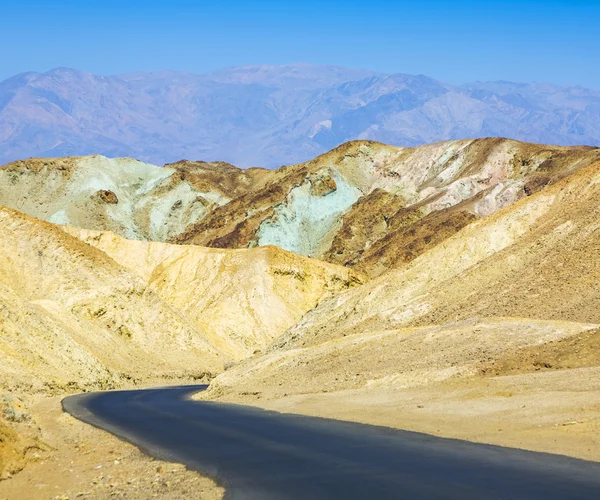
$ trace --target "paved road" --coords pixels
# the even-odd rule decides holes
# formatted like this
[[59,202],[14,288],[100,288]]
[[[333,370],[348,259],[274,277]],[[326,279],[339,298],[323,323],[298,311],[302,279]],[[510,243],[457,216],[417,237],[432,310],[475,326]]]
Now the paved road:
[[179,462],[213,477],[227,488],[227,498],[238,499],[489,499],[600,499],[600,464],[556,456],[439,438],[417,433],[309,417],[281,414],[238,405],[189,401],[188,396],[206,386],[195,386],[85,394],[65,398],[63,408],[74,416],[129,441],[155,457]]

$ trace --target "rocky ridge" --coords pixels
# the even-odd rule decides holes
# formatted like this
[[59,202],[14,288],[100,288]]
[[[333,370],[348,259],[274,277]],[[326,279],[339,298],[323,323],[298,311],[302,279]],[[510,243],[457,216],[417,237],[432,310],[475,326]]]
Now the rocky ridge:
[[78,226],[90,229],[113,231],[127,238],[164,241],[179,234],[190,224],[202,218],[215,207],[260,186],[260,179],[268,172],[260,169],[241,170],[225,163],[181,162],[161,168],[128,158],[110,159],[95,155],[87,157],[73,157],[50,159],[33,159],[14,162],[0,168],[0,204],[57,224]]
[[230,248],[274,244],[298,253],[353,267],[374,276],[411,260],[480,217],[488,215],[551,184],[571,172],[600,159],[600,150],[595,148],[565,148],[528,144],[502,139],[483,139],[445,142],[409,149],[362,141],[345,144],[307,163],[283,168],[273,173],[262,189],[249,192],[219,207],[172,241],[181,243]]
[[270,171],[258,169],[242,170],[227,164],[183,161],[160,168],[126,159],[111,160],[101,157],[21,161],[0,168],[0,203],[53,222],[98,230],[112,230],[123,237],[222,248],[243,248],[269,245],[354,268],[371,276],[377,276],[389,269],[409,262],[480,217],[488,215],[553,183],[572,172],[600,159],[600,149],[584,147],[561,147],[530,144],[503,139],[482,139],[444,142],[413,148],[399,148],[368,141],[347,143],[309,162]]

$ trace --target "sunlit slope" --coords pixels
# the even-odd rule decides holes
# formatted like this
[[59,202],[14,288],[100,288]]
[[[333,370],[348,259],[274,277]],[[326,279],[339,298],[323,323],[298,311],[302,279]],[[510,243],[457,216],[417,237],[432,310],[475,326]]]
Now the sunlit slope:
[[378,331],[402,326],[436,324],[479,316],[504,316],[600,323],[600,288],[596,285],[600,280],[600,233],[597,228],[600,217],[600,164],[594,164],[579,171],[553,185],[490,216],[474,222],[455,235],[402,268],[390,272],[357,289],[320,303],[318,308],[306,315],[280,344],[287,346],[313,345],[350,333]]
[[86,230],[68,227],[67,231],[104,252],[124,267],[139,275],[147,286],[165,301],[179,310],[205,334],[209,342],[236,359],[252,355],[254,351],[263,349],[295,323],[325,295],[355,286],[363,281],[361,275],[346,268],[293,254],[273,246],[242,250],[226,250],[128,240],[111,233]]
[[427,433],[446,437],[568,455],[590,460],[600,460],[599,434],[600,422],[600,328],[593,324],[520,318],[475,318],[446,324],[382,331],[378,330],[338,337],[317,345],[271,352],[245,361],[220,375],[212,381],[208,392],[197,397],[254,405],[277,411],[354,421]]
[[[0,342],[0,395],[62,394],[66,392],[171,383],[182,380],[209,380],[230,363],[252,355],[267,346],[294,324],[324,296],[358,285],[365,279],[358,273],[340,266],[310,259],[273,247],[237,250],[211,249],[125,239],[112,233],[56,225],[33,218],[11,209],[0,207]],[[23,465],[28,442],[7,425],[0,414],[0,475],[19,470]]]
[[218,376],[211,384],[212,394],[239,393],[252,393],[252,389],[274,398],[292,394],[301,394],[355,390],[373,394],[390,389],[399,390],[430,385],[451,379],[510,373],[524,373],[547,368],[574,368],[600,365],[600,354],[592,357],[592,345],[576,342],[568,357],[564,349],[559,354],[569,362],[562,364],[539,355],[543,350],[578,338],[583,332],[598,333],[598,325],[585,323],[533,320],[521,318],[474,318],[447,324],[389,330],[373,330],[369,332],[344,336],[317,345],[296,349],[273,350],[263,357],[248,360]]
[[1,255],[0,264],[0,383],[4,389],[31,391],[92,387],[113,387],[125,380],[138,380],[170,373],[216,373],[227,358],[207,342],[202,331],[190,320],[166,303],[137,276],[121,267],[104,253],[87,245],[53,225],[5,208],[0,208]]
[[252,358],[219,375],[203,397],[259,406],[270,409],[396,427],[444,436],[568,455],[595,460],[600,459],[598,443],[600,396],[600,327],[600,163],[582,169],[548,187],[493,214],[477,220],[407,264],[370,281],[360,287],[321,301],[263,355]]

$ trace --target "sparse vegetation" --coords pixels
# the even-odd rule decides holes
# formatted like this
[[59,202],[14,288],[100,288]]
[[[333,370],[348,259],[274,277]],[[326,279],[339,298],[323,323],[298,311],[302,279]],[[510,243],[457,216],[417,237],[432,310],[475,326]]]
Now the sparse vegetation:
[[295,269],[283,268],[276,268],[272,271],[274,275],[283,276],[289,276],[294,278],[302,282],[307,278],[306,273]]
[[30,422],[31,418],[30,412],[26,411],[21,401],[13,395],[8,393],[3,393],[0,397],[0,408],[2,413],[2,417],[9,422],[16,423]]

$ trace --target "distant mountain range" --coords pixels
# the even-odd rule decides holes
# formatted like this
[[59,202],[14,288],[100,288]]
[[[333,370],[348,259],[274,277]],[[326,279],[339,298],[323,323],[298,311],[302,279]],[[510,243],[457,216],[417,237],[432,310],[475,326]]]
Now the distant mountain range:
[[178,72],[136,73],[113,76],[100,76],[65,68],[58,68],[45,73],[22,73],[0,83],[0,163],[37,156],[46,157],[98,154],[109,156],[128,156],[156,164],[185,159],[226,161],[242,167],[257,166],[271,168],[307,160],[348,140],[370,139],[401,146],[413,146],[441,140],[499,136],[532,142],[565,145],[600,145],[600,92],[579,87],[501,82],[474,83],[461,86],[448,85],[422,75],[388,74],[329,66],[295,64],[282,66],[252,66],[231,68],[209,74],[197,75]]

